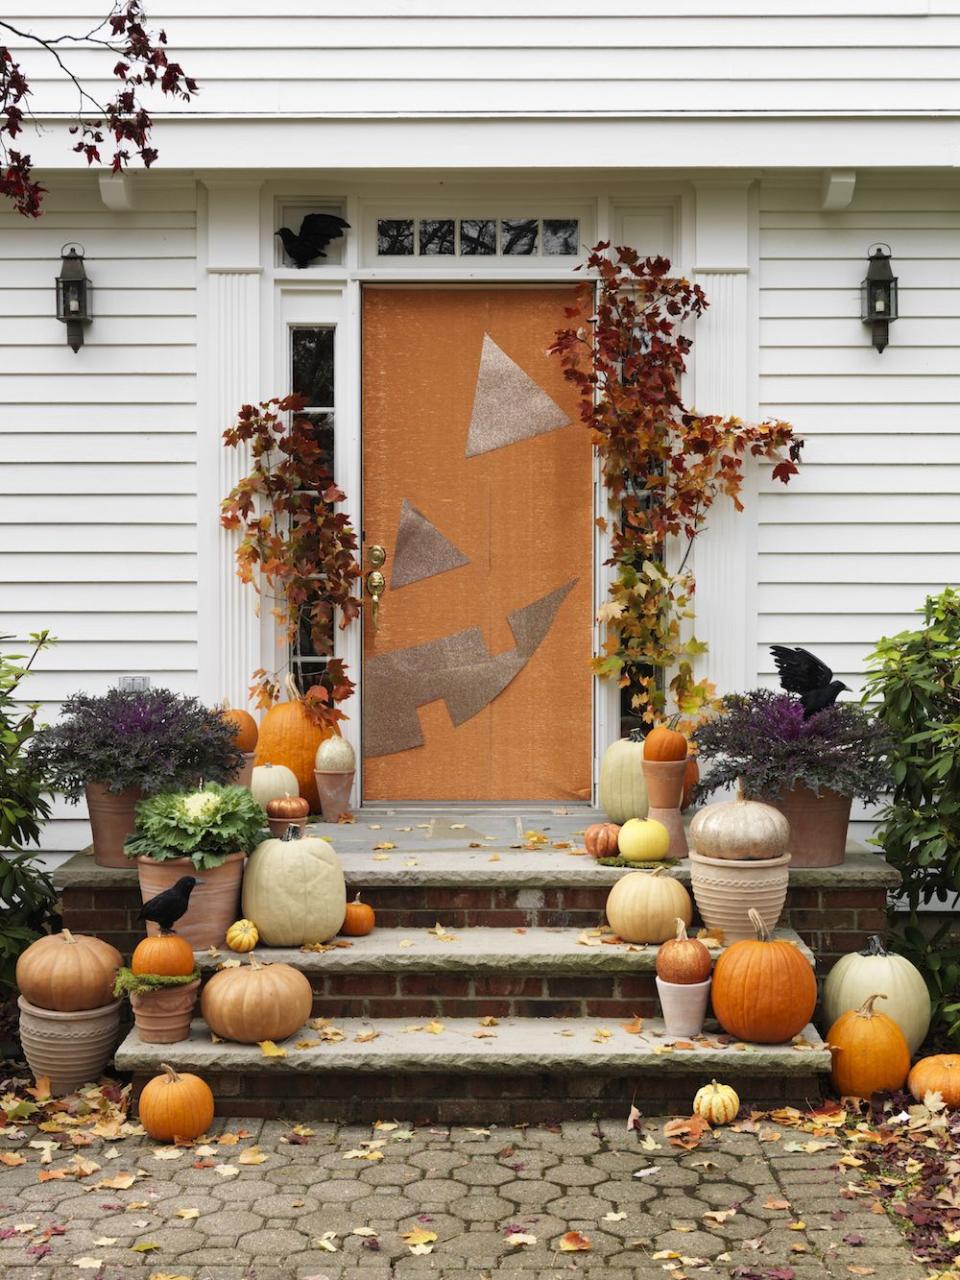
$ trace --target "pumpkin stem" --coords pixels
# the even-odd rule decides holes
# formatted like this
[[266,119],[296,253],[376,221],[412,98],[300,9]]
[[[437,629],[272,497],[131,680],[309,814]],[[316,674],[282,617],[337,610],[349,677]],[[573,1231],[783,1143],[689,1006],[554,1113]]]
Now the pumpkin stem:
[[756,932],[758,941],[770,941],[770,933],[760,913],[754,908],[749,909],[748,916]]
[[654,868],[648,873],[652,876],[656,876],[665,873],[665,866],[661,863]]
[[867,946],[860,954],[866,956],[877,956],[884,957],[889,954],[885,946],[882,938],[878,935],[872,935],[868,940]]
[[285,686],[290,700],[299,702],[302,701],[302,695],[293,673],[288,673],[285,678]]
[[161,1069],[167,1073],[167,1079],[166,1083],[172,1084],[178,1082],[180,1078],[175,1069],[169,1063],[161,1063]]
[[875,1011],[873,1006],[876,1001],[880,999],[888,999],[886,993],[877,993],[868,997],[857,1012],[857,1015],[868,1019],[873,1017],[879,1011]]
[[739,804],[746,802],[747,798],[745,790],[744,790],[742,778],[738,777],[736,780],[736,789],[735,802]]
[[354,903],[361,904],[361,895],[359,890],[354,898]]
[[676,917],[676,923],[677,927],[676,934],[676,941],[683,941],[687,940],[687,936],[686,925],[682,918]]
[[62,931],[62,937],[65,942],[69,944],[76,944],[76,940],[72,933],[69,929],[65,928]]
[[259,960],[254,952],[250,952],[249,957],[250,967],[255,970],[265,967],[263,963]]

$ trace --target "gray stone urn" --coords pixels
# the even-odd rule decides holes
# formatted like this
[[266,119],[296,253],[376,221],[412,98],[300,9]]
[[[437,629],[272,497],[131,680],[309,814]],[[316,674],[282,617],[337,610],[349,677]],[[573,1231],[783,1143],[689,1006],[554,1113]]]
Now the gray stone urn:
[[20,1039],[27,1062],[35,1077],[49,1077],[52,1094],[71,1093],[84,1084],[96,1082],[113,1053],[119,1037],[120,1000],[93,1010],[63,1012],[47,1010],[31,1004],[22,995],[17,999],[20,1010]]

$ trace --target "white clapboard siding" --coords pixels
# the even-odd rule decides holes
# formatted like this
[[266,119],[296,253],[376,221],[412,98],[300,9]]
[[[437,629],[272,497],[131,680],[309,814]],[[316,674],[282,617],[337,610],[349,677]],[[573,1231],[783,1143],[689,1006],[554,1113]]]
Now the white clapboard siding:
[[[769,688],[778,683],[768,646],[773,643],[801,644],[820,654],[857,693],[862,689],[866,659],[880,638],[917,626],[924,597],[960,580],[960,376],[960,189],[878,175],[860,175],[851,208],[834,214],[819,209],[819,186],[809,180],[763,182],[760,200],[760,413],[790,421],[806,441],[800,473],[785,489],[763,467],[758,505],[757,678]],[[866,249],[877,240],[890,243],[899,280],[901,319],[891,325],[889,347],[879,355],[859,319],[859,282],[866,270]],[[869,833],[869,814],[858,814],[858,830]]]
[[[587,11],[577,0],[556,0],[548,5],[434,0],[430,3],[349,3],[321,12],[307,0],[244,0],[169,0],[149,16],[166,27],[171,53],[203,86],[196,106],[211,117],[293,114],[465,113],[512,112],[589,112],[710,111],[746,113],[860,112],[867,101],[879,112],[946,112],[960,107],[960,79],[955,75],[960,38],[960,8],[948,0],[932,5],[917,0],[882,3],[745,0],[718,13],[715,3],[650,5],[642,0]],[[66,21],[79,34],[101,23],[103,15],[94,0],[13,0],[12,24],[59,37]],[[73,112],[76,93],[50,56],[27,47],[22,52],[32,82],[47,111]],[[69,64],[97,95],[108,96],[113,58],[109,52],[80,44],[65,46]],[[156,115],[190,109],[160,99]]]
[[[41,703],[41,719],[55,722],[62,700],[78,690],[103,694],[123,675],[149,675],[152,684],[192,694],[197,688],[197,622],[196,197],[194,184],[167,180],[145,183],[132,213],[111,212],[102,204],[95,176],[51,182],[44,216],[36,221],[0,213],[0,428],[4,460],[0,472],[0,632],[23,642],[33,632],[48,628],[58,644],[40,656],[23,695]],[[61,244],[69,239],[84,244],[95,317],[78,354],[67,347],[65,327],[52,315]],[[42,843],[45,850],[69,852],[89,843],[85,809],[58,802]]]

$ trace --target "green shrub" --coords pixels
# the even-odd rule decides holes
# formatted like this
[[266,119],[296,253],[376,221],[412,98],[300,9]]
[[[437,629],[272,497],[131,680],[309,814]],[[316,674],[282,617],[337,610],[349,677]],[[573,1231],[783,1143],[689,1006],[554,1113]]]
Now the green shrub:
[[928,982],[941,1030],[960,1043],[960,944],[950,941],[950,923],[932,933],[921,928],[920,908],[935,903],[950,912],[960,901],[960,593],[949,588],[925,601],[922,627],[881,640],[870,660],[866,696],[879,702],[878,714],[894,738],[892,798],[882,811],[875,841],[902,876],[902,900],[910,913],[905,924],[895,930],[894,944],[918,966]]

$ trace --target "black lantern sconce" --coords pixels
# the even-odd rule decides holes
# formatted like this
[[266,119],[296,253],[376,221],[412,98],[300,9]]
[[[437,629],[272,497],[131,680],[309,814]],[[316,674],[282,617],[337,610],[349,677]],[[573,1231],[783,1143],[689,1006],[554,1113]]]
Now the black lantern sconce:
[[861,285],[861,320],[871,326],[873,346],[881,353],[888,344],[889,323],[898,318],[898,279],[892,274],[890,245],[878,244],[868,248],[868,271]]
[[56,282],[57,318],[67,325],[67,343],[76,353],[83,344],[83,326],[92,321],[91,296],[92,288],[84,270],[84,252],[81,246],[70,244],[62,246],[61,255],[61,270]]

